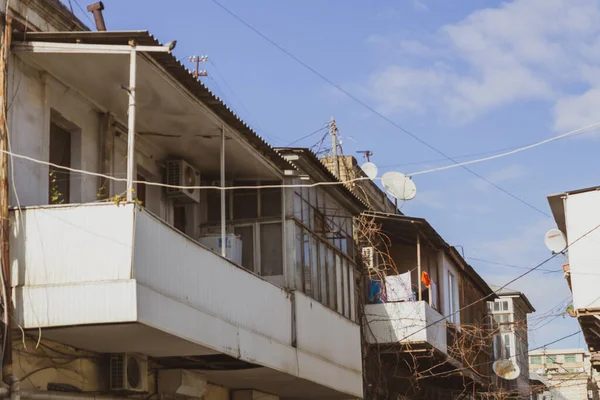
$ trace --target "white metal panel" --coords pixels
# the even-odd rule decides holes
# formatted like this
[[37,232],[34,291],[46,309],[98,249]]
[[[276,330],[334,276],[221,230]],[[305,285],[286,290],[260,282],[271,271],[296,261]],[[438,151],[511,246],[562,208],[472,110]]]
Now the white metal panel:
[[237,327],[213,315],[208,314],[189,305],[170,297],[163,295],[148,287],[138,284],[137,293],[139,306],[138,311],[138,319],[141,323],[190,341],[205,346],[236,358],[239,358],[238,338],[237,340],[238,331]]
[[94,324],[109,324],[136,321],[137,316],[136,307],[136,293],[135,281],[131,280],[49,286],[23,287],[17,287],[13,293],[13,300],[17,306],[16,315],[18,323],[25,329],[42,327],[46,328],[75,325]]
[[600,274],[600,228],[595,229],[600,223],[600,191],[590,191],[567,196],[565,209],[567,233],[569,244],[569,258],[573,296],[573,304],[575,309],[590,308],[600,308]]
[[136,219],[135,250],[134,257],[134,277],[142,284],[160,293],[178,300],[206,313],[269,337],[282,343],[291,345],[292,331],[291,301],[284,290],[256,276],[224,259],[145,212],[138,212]]
[[360,330],[359,326],[341,315],[299,292],[295,292],[296,322],[297,331],[296,336],[298,350],[307,352],[330,362],[351,370],[362,371],[362,364]]
[[12,262],[12,286],[23,285],[31,286],[47,284],[52,285],[68,283],[109,281],[130,278],[133,235],[133,204],[117,206],[113,203],[90,205],[68,205],[23,209],[21,213],[17,211],[11,212],[11,227],[10,250]]
[[368,325],[367,340],[371,343],[387,344],[396,343],[426,342],[446,353],[446,321],[441,321],[425,329],[426,326],[442,318],[442,316],[434,310],[425,302],[406,302],[379,304],[366,305],[365,312]]
[[306,353],[298,350],[299,377],[347,394],[353,398],[357,398],[361,399],[363,396],[363,380],[362,373],[358,371],[339,367],[311,354]]

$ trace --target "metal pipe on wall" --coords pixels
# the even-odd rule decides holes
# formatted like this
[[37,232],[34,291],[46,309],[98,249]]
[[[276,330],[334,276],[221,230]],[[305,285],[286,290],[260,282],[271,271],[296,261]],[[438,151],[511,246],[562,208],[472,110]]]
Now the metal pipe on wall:
[[130,72],[128,94],[129,92],[128,119],[128,136],[127,159],[127,179],[126,196],[128,202],[133,201],[133,195],[134,191],[133,186],[133,179],[135,168],[135,144],[136,100],[135,96],[136,90],[136,74],[137,54],[136,45],[134,41],[130,42],[131,47],[130,60]]

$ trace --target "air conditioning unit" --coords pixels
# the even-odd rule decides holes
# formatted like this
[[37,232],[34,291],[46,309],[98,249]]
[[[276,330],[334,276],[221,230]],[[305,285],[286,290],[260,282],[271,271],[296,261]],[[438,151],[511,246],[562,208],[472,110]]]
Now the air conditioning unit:
[[124,392],[131,392],[140,393],[147,392],[147,378],[148,374],[147,357],[142,355],[129,353],[121,353],[117,354],[111,354],[110,359],[110,387],[111,391]]
[[[200,186],[200,173],[188,163],[183,160],[172,160],[167,162],[167,184],[175,186]],[[167,187],[166,192],[168,197],[177,198],[180,202],[189,203],[193,202],[198,203],[200,200],[200,189],[195,189],[177,188]]]

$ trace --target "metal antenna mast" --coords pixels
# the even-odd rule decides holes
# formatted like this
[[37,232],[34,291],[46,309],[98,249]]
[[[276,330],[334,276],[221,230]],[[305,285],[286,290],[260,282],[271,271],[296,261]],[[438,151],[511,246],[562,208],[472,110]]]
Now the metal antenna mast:
[[208,58],[209,59],[207,55],[197,56],[199,55],[193,55],[195,56],[190,56],[188,60],[190,62],[195,63],[195,71],[192,73],[195,78],[208,76],[208,74],[206,70],[205,69],[201,70],[199,68],[200,63],[208,62]]

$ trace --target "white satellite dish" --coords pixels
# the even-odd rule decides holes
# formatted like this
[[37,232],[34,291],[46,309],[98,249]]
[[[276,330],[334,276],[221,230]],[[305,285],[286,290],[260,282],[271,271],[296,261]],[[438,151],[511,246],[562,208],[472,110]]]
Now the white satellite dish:
[[387,192],[396,199],[401,200],[412,200],[416,195],[417,190],[415,185],[409,177],[401,173],[393,171],[388,171],[382,177],[382,183]]
[[558,229],[551,229],[544,235],[544,240],[546,247],[554,253],[560,253],[566,249],[567,245],[566,238],[562,232]]
[[365,162],[361,167],[362,171],[366,174],[368,178],[372,180],[376,178],[378,173],[378,169],[376,165],[374,163],[370,162]]
[[510,359],[505,359],[494,362],[492,366],[495,374],[500,377],[507,380],[513,380],[519,377],[520,373],[520,367]]

